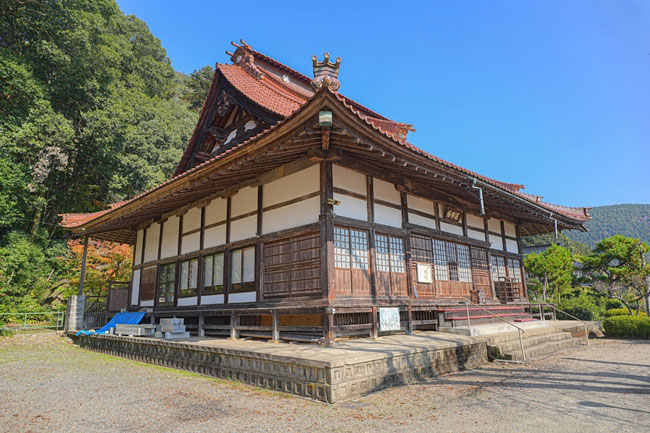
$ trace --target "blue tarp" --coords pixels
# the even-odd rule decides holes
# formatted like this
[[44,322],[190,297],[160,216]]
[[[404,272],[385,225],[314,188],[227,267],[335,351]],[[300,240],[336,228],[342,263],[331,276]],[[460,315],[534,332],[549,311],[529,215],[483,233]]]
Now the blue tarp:
[[83,330],[77,332],[76,336],[83,335],[100,334],[104,334],[108,333],[109,329],[116,326],[118,324],[139,324],[146,314],[143,312],[120,312],[115,315],[107,324],[100,328],[95,331],[87,331]]

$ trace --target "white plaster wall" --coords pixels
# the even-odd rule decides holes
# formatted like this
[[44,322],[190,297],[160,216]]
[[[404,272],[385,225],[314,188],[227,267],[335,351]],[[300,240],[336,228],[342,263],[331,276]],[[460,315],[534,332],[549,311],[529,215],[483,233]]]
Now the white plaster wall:
[[320,191],[320,174],[318,165],[314,165],[305,169],[279,179],[264,185],[263,196],[263,205],[265,207],[280,203],[316,192]]
[[467,225],[472,227],[479,228],[479,229],[484,230],[484,220],[482,217],[467,213]]
[[150,300],[146,301],[141,301],[140,307],[150,307],[154,306],[154,300]]
[[320,207],[320,197],[312,197],[312,198],[286,206],[271,210],[263,213],[263,222],[262,226],[264,234],[275,232],[312,223],[318,222]]
[[138,269],[134,271],[133,270],[132,281],[132,286],[131,305],[137,305],[138,303],[139,297],[139,293],[140,277],[141,271],[142,270]]
[[491,231],[497,233],[501,233],[501,231],[500,220],[494,218],[490,218],[488,221],[488,225],[489,231]]
[[223,293],[218,295],[210,295],[202,296],[201,299],[201,304],[223,304],[224,302],[224,297]]
[[516,231],[515,224],[512,223],[507,221],[504,221],[505,234],[512,237],[516,237]]
[[424,212],[435,217],[434,203],[432,201],[422,198],[408,194],[407,195],[407,205],[409,209],[413,209],[422,212]]
[[409,223],[418,225],[433,229],[436,229],[436,224],[435,219],[426,218],[409,212],[408,217]]
[[365,175],[350,169],[337,165],[333,165],[333,186],[340,188],[366,196],[367,194],[367,183]]
[[345,195],[334,193],[333,198],[340,201],[342,203],[334,207],[334,213],[340,216],[352,218],[364,221],[367,221],[368,212],[367,209],[367,201]]
[[205,226],[226,220],[227,210],[227,199],[218,198],[213,200],[212,200],[208,206],[206,206],[205,215]]
[[201,208],[191,208],[183,217],[183,234],[193,230],[200,228],[201,218]]
[[234,303],[255,302],[256,300],[256,292],[244,292],[240,293],[234,293],[229,295],[229,303]]
[[376,223],[396,227],[402,227],[402,215],[401,210],[396,209],[381,205],[375,203],[374,207],[375,221]]
[[394,204],[401,205],[401,200],[399,191],[396,190],[394,185],[379,179],[375,178],[373,182],[373,190],[375,199],[378,199],[389,202]]
[[225,244],[226,238],[226,223],[219,225],[205,230],[204,235],[204,248],[208,248]]
[[481,232],[474,230],[468,228],[468,232],[467,234],[469,238],[477,239],[478,240],[485,241],[485,234],[482,232]]
[[253,215],[236,221],[231,221],[231,226],[230,241],[233,242],[241,240],[246,239],[252,238],[256,236],[257,224],[257,215]]
[[161,258],[165,258],[179,255],[178,254],[178,247],[179,225],[179,216],[173,216],[163,223],[163,236],[161,252]]
[[184,298],[178,298],[178,306],[186,306],[197,305],[197,297],[188,297]]
[[491,248],[499,250],[503,250],[502,238],[499,236],[490,234],[489,237]]
[[518,242],[510,239],[506,239],[506,248],[508,252],[519,253]]
[[146,263],[153,260],[157,260],[158,256],[158,249],[160,230],[160,223],[155,223],[150,226],[147,230],[145,241],[145,255],[144,259]]
[[463,234],[463,229],[462,227],[451,224],[441,221],[440,223],[440,227],[441,231],[442,231],[455,234],[462,236]]
[[200,231],[189,235],[183,236],[181,248],[181,254],[185,254],[191,252],[196,251],[200,249]]
[[136,242],[134,250],[134,260],[135,258],[134,264],[137,265],[141,263],[142,253],[142,243],[144,230],[141,229],[137,231],[136,238]]
[[254,211],[257,209],[258,192],[257,187],[246,187],[238,191],[238,193],[231,198],[231,218]]

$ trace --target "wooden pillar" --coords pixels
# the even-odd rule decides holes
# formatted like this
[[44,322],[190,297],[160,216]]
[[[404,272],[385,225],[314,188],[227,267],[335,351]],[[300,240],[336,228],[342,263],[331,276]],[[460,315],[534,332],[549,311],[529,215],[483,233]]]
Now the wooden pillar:
[[261,238],[263,231],[263,185],[258,185],[257,212],[257,229],[256,231],[257,237],[255,253],[256,256],[255,271],[256,302],[261,302],[263,299],[263,245]]
[[235,314],[234,312],[231,312],[230,319],[230,335],[229,339],[234,340],[238,339],[239,337],[239,314]]
[[367,186],[367,218],[369,223],[371,223],[371,227],[369,233],[369,266],[370,272],[371,294],[374,300],[377,296],[377,284],[376,280],[377,276],[376,269],[376,258],[375,237],[374,220],[375,222],[374,213],[374,184],[372,176],[366,176]]
[[280,341],[279,324],[278,316],[277,311],[276,309],[273,309],[272,314],[272,328],[271,341],[269,341],[273,343],[277,343]]
[[198,335],[199,337],[203,337],[205,336],[204,327],[204,317],[203,313],[199,313],[198,320]]
[[407,305],[407,328],[406,332],[408,336],[413,334],[413,326],[412,313],[412,309],[411,305]]
[[323,338],[325,346],[333,346],[335,343],[334,338],[335,340],[334,308],[326,307],[323,316]]
[[89,241],[89,237],[87,234],[84,238],[84,246],[83,250],[81,267],[79,285],[78,295],[81,296],[83,295],[83,291],[85,279],[86,268],[87,256]]
[[[201,305],[202,292],[204,284],[204,265],[203,254],[200,254],[198,258],[198,264],[197,287],[197,306]],[[200,230],[199,249],[201,252],[204,248],[205,238],[205,206],[201,207],[200,222]]]
[[371,310],[371,321],[372,325],[371,332],[371,338],[376,339],[378,338],[379,324],[378,325],[377,314],[377,307],[373,306]]
[[[224,251],[224,277],[223,281],[224,287],[224,304],[228,304],[231,285],[231,278],[232,274],[231,265],[231,250],[228,244],[230,243],[231,221],[231,212],[232,198],[228,196],[227,200],[226,221],[226,248]],[[232,323],[231,325],[231,332],[232,330]]]
[[320,217],[321,243],[321,270],[322,298],[330,300],[334,298],[334,290],[335,286],[334,273],[334,235],[333,212],[333,206],[330,204],[333,199],[333,190],[332,167],[331,162],[320,161],[320,183],[321,213]]
[[405,263],[407,282],[407,293],[409,297],[414,298],[418,296],[416,287],[413,283],[413,277],[411,267],[411,252],[410,235],[408,215],[408,210],[407,195],[405,192],[401,192],[400,196],[401,200],[402,222],[402,226],[405,231],[405,238],[404,242],[405,254]]

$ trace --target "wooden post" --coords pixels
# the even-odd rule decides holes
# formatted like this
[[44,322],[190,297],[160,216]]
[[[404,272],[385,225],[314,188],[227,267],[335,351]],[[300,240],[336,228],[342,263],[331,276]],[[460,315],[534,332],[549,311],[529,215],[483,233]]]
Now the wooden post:
[[199,337],[203,337],[205,336],[204,327],[204,318],[203,313],[199,313],[198,320],[198,335]]
[[379,328],[378,330],[379,325],[377,319],[377,307],[373,306],[371,310],[371,316],[372,314],[371,321],[372,325],[371,334],[371,338],[376,339],[378,338],[378,334]]
[[332,167],[331,162],[321,161],[320,166],[320,178],[321,208],[320,212],[321,248],[321,273],[322,295],[323,299],[331,300],[334,296],[334,227],[332,213],[332,206],[329,202],[333,197]]
[[405,262],[407,282],[407,295],[411,298],[418,298],[417,290],[413,282],[411,255],[410,233],[408,215],[408,208],[407,195],[405,192],[401,192],[400,196],[401,200],[402,222],[402,226],[405,232],[404,246],[405,248]]
[[412,313],[412,309],[411,305],[408,305],[407,308],[407,332],[406,330],[407,335],[412,335],[413,333],[413,326]]
[[366,175],[367,189],[367,219],[371,226],[369,233],[368,243],[369,249],[369,265],[370,273],[371,295],[375,301],[377,297],[377,284],[376,280],[377,276],[376,271],[376,257],[375,240],[374,217],[374,182],[372,176]]
[[334,340],[335,336],[334,321],[335,308],[327,307],[325,310],[323,320],[323,338],[325,346],[334,346],[335,342]]
[[239,315],[234,313],[235,312],[231,312],[230,321],[230,335],[229,339],[234,340],[238,339],[239,337]]
[[80,274],[79,288],[78,295],[81,296],[83,295],[83,290],[85,278],[86,268],[87,256],[89,241],[89,237],[87,234],[84,238],[84,245],[82,257],[81,271]]
[[257,222],[256,233],[257,237],[255,254],[256,256],[255,273],[256,302],[260,303],[263,299],[263,243],[261,239],[263,228],[263,185],[258,185],[257,210]]
[[273,309],[272,314],[272,339],[269,341],[272,343],[279,343],[280,340],[279,327],[277,311],[276,309]]

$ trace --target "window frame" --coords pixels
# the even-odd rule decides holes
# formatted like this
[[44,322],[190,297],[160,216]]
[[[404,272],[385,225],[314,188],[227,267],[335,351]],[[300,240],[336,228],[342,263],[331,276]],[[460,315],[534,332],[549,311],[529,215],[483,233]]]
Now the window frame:
[[[229,293],[234,293],[251,292],[256,290],[256,268],[257,264],[256,255],[256,245],[250,245],[235,249],[230,251],[230,282]],[[244,281],[247,269],[245,264],[249,263],[246,259],[251,256],[251,254],[246,254],[245,251],[252,251],[252,262],[253,269],[252,280],[248,281]],[[236,268],[235,266],[235,255],[239,252],[241,255],[239,266],[239,276],[240,282],[235,283],[234,273]]]
[[366,230],[352,227],[334,226],[334,265],[335,269],[365,271],[369,271],[370,267],[370,233]]
[[[214,253],[202,256],[202,265],[203,267],[201,271],[202,278],[201,285],[201,296],[206,295],[216,295],[225,294],[225,278],[226,274],[225,263],[225,251],[220,251]],[[215,261],[219,255],[221,258],[221,284],[218,285],[214,284],[215,280]],[[207,285],[206,282],[206,260],[211,259],[211,284]]]
[[[387,233],[375,233],[375,260],[377,272],[388,272],[391,274],[406,274],[406,253],[405,238]],[[398,252],[394,252],[398,243],[395,241],[398,241],[400,247]],[[385,238],[385,240],[379,238]]]
[[[157,305],[174,305],[176,298],[176,287],[177,289],[176,277],[177,269],[176,271],[177,262],[172,262],[159,265],[158,280],[156,296],[155,300]],[[171,301],[165,300],[161,302],[161,295],[163,294],[162,290],[163,286],[166,287],[165,293],[171,293]],[[170,280],[169,277],[171,271],[172,278]],[[171,291],[168,290],[171,284]]]
[[[178,277],[178,298],[181,298],[198,296],[199,276],[200,271],[199,266],[199,257],[193,257],[179,262]],[[193,278],[192,267],[192,262],[196,263],[196,268],[194,272],[194,287],[191,287]],[[187,278],[183,279],[183,266],[187,263]],[[183,284],[187,284],[187,288],[183,289]]]

